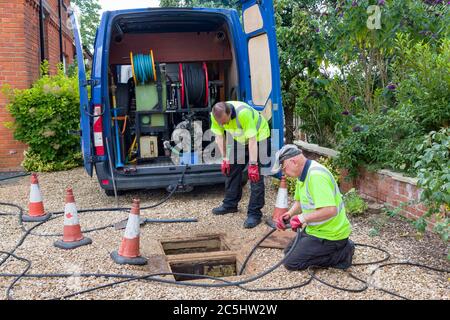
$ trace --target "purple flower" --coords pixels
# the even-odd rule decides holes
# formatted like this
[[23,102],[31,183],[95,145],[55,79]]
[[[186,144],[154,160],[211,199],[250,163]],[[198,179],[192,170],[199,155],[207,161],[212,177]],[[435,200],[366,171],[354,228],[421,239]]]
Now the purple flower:
[[320,28],[316,28],[315,31],[316,33],[320,32]]
[[392,83],[390,83],[387,87],[387,89],[391,90],[389,91],[394,91],[396,88],[397,87],[396,84]]
[[340,17],[342,18],[343,17],[343,13],[340,13],[339,16]]
[[379,6],[384,6],[385,2],[385,0],[379,0],[378,3]]
[[345,110],[340,114],[347,116],[351,113],[346,109],[347,110]]
[[357,5],[357,1],[353,1],[352,3],[352,7],[356,7]]
[[356,98],[355,96],[351,96],[349,101],[352,102],[354,102]]

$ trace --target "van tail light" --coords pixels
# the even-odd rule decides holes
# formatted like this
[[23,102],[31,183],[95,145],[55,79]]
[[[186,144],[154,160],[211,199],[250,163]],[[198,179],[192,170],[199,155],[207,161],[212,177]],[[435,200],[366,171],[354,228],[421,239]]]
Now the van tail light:
[[100,115],[102,114],[102,110],[101,105],[95,105],[94,108],[94,121],[93,125],[94,141],[95,151],[97,156],[104,156],[105,154],[103,139],[103,131],[102,118],[104,118]]

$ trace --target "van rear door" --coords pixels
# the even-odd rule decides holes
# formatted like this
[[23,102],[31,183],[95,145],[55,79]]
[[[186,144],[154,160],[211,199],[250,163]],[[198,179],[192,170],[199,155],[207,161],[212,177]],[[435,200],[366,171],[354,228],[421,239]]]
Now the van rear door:
[[[242,18],[244,42],[246,45],[248,60],[248,68],[246,68],[245,80],[245,91],[244,100],[249,104],[262,112],[267,120],[272,120],[272,128],[282,130],[283,128],[283,115],[281,102],[280,73],[276,37],[276,29],[274,15],[273,0],[240,0],[242,7]],[[280,135],[281,144],[283,140],[283,135],[281,130]]]
[[91,177],[93,172],[92,155],[91,123],[90,108],[87,87],[88,86],[84,62],[84,55],[81,37],[80,35],[79,26],[76,16],[73,10],[69,10],[69,14],[71,21],[75,42],[77,59],[79,83],[80,107],[80,117],[81,139],[81,147],[83,155],[84,166],[87,172]]

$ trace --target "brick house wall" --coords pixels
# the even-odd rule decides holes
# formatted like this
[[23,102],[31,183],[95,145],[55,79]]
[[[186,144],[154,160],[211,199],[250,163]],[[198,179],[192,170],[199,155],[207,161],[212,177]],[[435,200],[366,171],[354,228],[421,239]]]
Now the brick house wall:
[[[31,87],[32,83],[39,78],[40,56],[39,15],[39,0],[0,0],[0,87],[4,84],[9,84],[12,88],[25,89]],[[19,170],[23,157],[23,151],[27,148],[25,144],[14,140],[12,130],[6,128],[2,123],[13,121],[13,119],[6,109],[8,101],[0,91],[0,171]],[[43,0],[45,18],[44,23],[44,37],[45,59],[49,60],[50,74],[56,73],[56,67],[60,60],[58,0]],[[68,18],[67,11],[62,7],[63,51],[67,65],[72,64],[75,51],[72,34],[66,25]],[[70,6],[70,0],[63,0],[66,7]]]

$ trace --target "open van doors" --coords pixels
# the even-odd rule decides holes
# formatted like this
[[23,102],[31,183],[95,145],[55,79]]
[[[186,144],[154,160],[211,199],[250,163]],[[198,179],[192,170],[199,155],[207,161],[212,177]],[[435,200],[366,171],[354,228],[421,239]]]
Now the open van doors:
[[245,78],[249,80],[245,82],[245,93],[244,98],[247,103],[257,109],[262,110],[261,112],[268,121],[272,120],[272,128],[279,129],[279,148],[283,142],[283,129],[284,125],[281,101],[280,74],[276,37],[276,28],[274,18],[273,0],[240,0],[242,7],[242,18],[244,42],[247,46],[248,62],[248,68],[245,68]]
[[88,83],[86,78],[86,74],[84,62],[84,58],[82,42],[79,27],[76,16],[73,10],[69,8],[69,14],[73,31],[75,42],[77,59],[79,83],[80,107],[80,118],[81,140],[81,147],[83,155],[84,166],[88,174],[92,176],[93,171],[91,133],[91,127],[89,109],[89,103],[87,87]]

